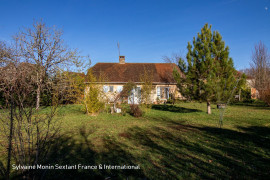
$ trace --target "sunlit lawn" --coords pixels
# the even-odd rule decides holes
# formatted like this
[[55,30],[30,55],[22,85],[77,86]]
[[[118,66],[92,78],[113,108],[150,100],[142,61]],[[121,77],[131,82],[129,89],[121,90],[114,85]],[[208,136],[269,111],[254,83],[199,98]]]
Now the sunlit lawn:
[[111,114],[103,113],[94,117],[83,114],[81,105],[71,105],[63,107],[59,112],[58,116],[61,120],[62,124],[61,133],[63,135],[61,144],[56,147],[52,157],[48,163],[53,164],[74,164],[97,165],[101,164],[114,165],[140,165],[140,170],[65,170],[61,171],[53,170],[49,170],[46,177],[63,178],[68,178],[72,177],[81,178],[99,178],[103,179],[107,177],[114,179],[138,178],[159,179],[213,178],[237,178],[246,179],[270,178],[270,107],[238,106],[230,106],[226,109],[222,129],[218,128],[219,112],[213,104],[212,115],[205,114],[206,108],[206,103],[181,103],[174,106],[155,105],[152,109],[148,109],[142,118],[134,118],[129,115],[123,116],[116,114]]
[[256,106],[230,106],[226,109],[222,129],[218,128],[219,110],[212,104],[212,115],[206,115],[206,103],[181,103],[174,106],[170,105],[156,105],[151,109],[144,109],[145,113],[143,117],[139,118],[134,118],[128,114],[124,116],[118,114],[102,113],[97,116],[89,116],[84,114],[82,105],[68,105],[60,108],[55,119],[58,119],[61,124],[60,136],[58,143],[53,147],[53,151],[47,160],[43,161],[42,164],[48,164],[73,165],[77,164],[88,165],[140,165],[140,170],[110,170],[106,169],[88,170],[76,169],[78,170],[48,170],[45,175],[45,179],[103,179],[107,178],[114,179],[186,179],[194,178],[211,179],[270,179],[270,107]]

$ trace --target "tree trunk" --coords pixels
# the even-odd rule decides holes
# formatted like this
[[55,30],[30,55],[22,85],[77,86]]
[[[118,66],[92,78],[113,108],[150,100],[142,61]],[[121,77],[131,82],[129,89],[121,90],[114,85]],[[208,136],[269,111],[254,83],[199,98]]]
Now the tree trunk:
[[13,100],[11,100],[10,107],[11,105],[10,112],[10,130],[9,137],[8,152],[7,170],[6,171],[6,179],[7,179],[11,178],[9,177],[10,173],[10,166],[11,158],[12,146],[13,130],[13,110],[14,106],[13,104]]
[[39,83],[38,86],[37,91],[36,104],[36,110],[38,110],[40,105],[40,94],[41,88]]
[[87,88],[89,87],[86,87],[84,91],[84,102],[86,109],[86,114],[89,114],[88,110],[87,99],[87,92],[88,94]]
[[210,103],[211,102],[207,101],[207,114],[211,114],[211,108]]
[[241,89],[239,89],[239,103],[241,100]]

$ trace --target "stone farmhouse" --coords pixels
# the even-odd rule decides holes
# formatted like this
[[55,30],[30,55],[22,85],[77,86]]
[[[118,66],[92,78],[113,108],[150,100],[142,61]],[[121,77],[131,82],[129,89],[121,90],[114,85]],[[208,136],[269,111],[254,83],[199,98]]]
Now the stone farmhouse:
[[141,104],[141,90],[143,82],[141,82],[141,77],[146,71],[151,72],[153,88],[150,97],[152,103],[165,102],[171,97],[182,99],[182,96],[177,90],[176,82],[173,77],[173,70],[175,69],[180,72],[180,70],[176,64],[170,63],[125,63],[125,56],[119,56],[119,63],[98,63],[94,65],[91,70],[93,74],[98,80],[100,76],[105,76],[105,80],[102,82],[96,82],[101,84],[104,93],[109,98],[109,102],[113,102],[116,95],[120,93],[123,89],[123,85],[129,82],[134,82],[137,86],[137,88],[132,90],[132,92],[128,100],[128,104]]

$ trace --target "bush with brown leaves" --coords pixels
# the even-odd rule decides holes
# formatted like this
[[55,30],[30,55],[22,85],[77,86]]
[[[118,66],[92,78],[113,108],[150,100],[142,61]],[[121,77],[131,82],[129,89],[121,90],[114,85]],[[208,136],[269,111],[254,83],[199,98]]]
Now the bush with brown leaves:
[[143,114],[142,110],[140,109],[138,105],[134,104],[130,105],[130,114],[135,117],[141,117]]

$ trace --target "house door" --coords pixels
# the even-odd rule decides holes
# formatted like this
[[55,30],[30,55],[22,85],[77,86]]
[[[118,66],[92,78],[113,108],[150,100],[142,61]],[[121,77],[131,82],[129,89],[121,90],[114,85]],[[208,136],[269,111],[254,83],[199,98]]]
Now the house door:
[[129,95],[128,99],[128,104],[140,104],[141,96],[141,88],[139,87],[136,88],[131,91],[130,97]]

